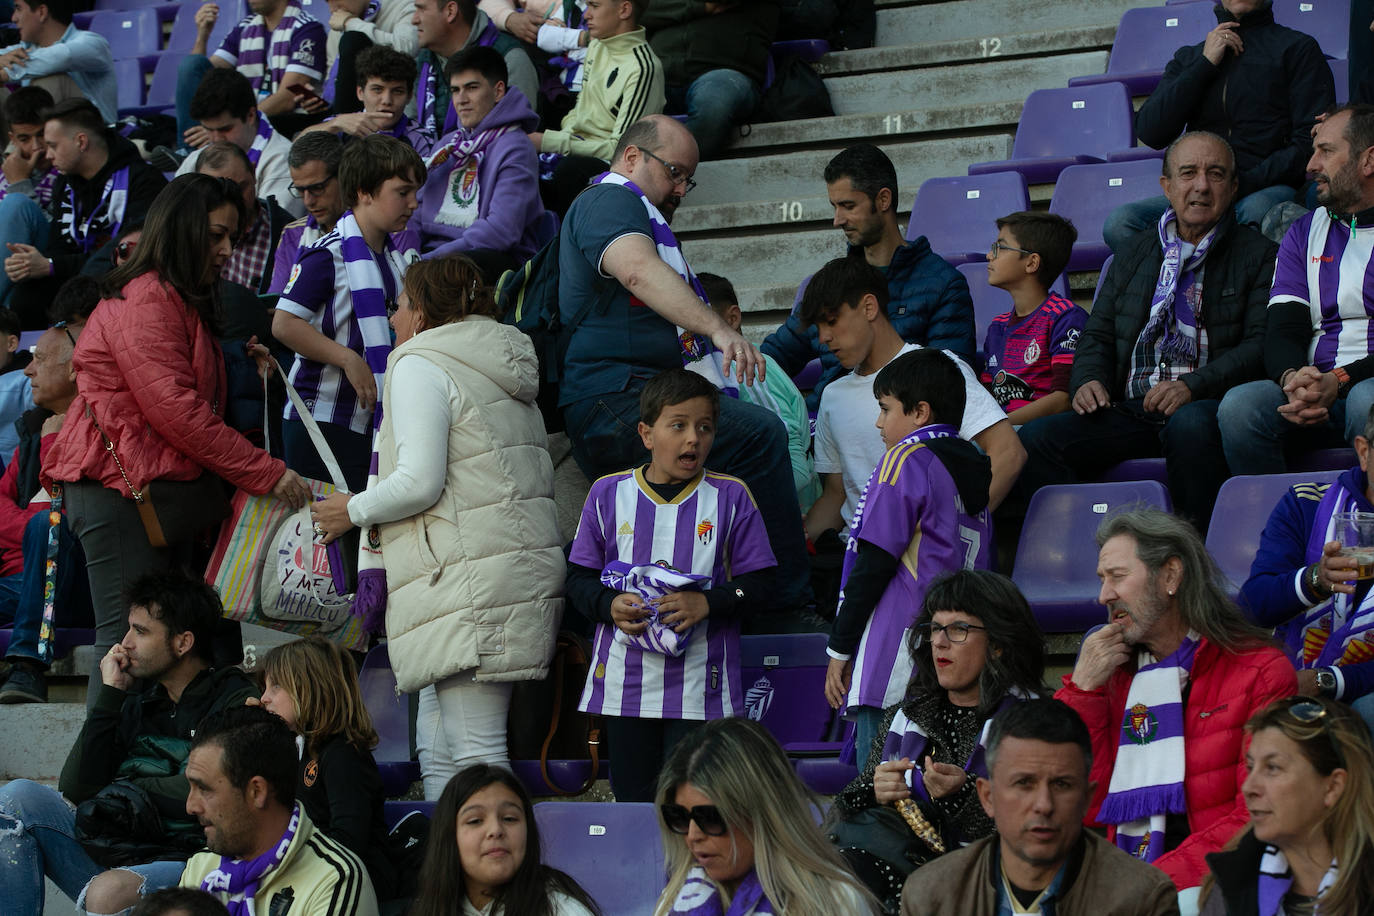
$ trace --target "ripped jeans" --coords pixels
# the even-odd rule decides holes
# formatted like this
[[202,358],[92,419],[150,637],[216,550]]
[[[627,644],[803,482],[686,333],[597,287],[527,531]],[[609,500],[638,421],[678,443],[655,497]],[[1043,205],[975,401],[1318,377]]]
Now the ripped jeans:
[[131,873],[139,878],[136,894],[126,901],[126,905],[117,912],[106,914],[89,910],[87,898],[90,888],[89,883],[81,892],[77,900],[77,913],[83,916],[129,916],[140,898],[167,887],[172,887],[178,885],[186,863],[179,861],[157,861],[146,864],[122,866],[110,871],[123,871]]
[[75,838],[75,812],[56,790],[28,779],[17,779],[0,788],[0,887],[5,888],[7,913],[43,914],[45,874],[74,901],[92,877],[103,870],[84,851]]

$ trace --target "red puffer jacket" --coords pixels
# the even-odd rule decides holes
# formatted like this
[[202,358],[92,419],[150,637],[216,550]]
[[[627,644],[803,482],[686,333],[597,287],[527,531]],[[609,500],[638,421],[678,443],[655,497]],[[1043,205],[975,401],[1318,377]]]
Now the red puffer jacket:
[[219,346],[197,314],[185,305],[178,293],[151,271],[133,279],[123,288],[124,298],[103,299],[82,332],[73,357],[78,393],[42,469],[43,482],[90,479],[130,497],[130,492],[92,422],[91,412],[110,439],[134,487],[155,479],[192,480],[207,469],[255,496],[270,491],[285,470],[284,462],[274,459],[224,423],[222,416],[226,394],[224,362]]
[[[1200,885],[1208,870],[1204,855],[1219,850],[1248,822],[1249,816],[1240,789],[1247,774],[1244,757],[1247,740],[1242,728],[1251,716],[1274,700],[1297,693],[1296,675],[1290,661],[1278,650],[1267,646],[1233,653],[1216,646],[1203,637],[1196,650],[1185,709],[1184,735],[1186,760],[1185,791],[1190,834],[1179,847],[1160,857],[1154,864],[1166,872],[1180,890]],[[1092,779],[1097,783],[1087,821],[1092,824],[1109,787],[1121,733],[1127,695],[1134,673],[1134,663],[1115,672],[1104,687],[1089,692],[1076,687],[1069,674],[1063,677],[1063,687],[1054,695],[1077,711],[1089,728],[1093,746]]]

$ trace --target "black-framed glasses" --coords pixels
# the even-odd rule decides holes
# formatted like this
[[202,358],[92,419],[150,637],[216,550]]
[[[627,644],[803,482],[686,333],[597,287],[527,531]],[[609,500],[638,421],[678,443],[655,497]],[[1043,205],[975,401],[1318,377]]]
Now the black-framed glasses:
[[1028,255],[1036,253],[1032,251],[1008,245],[1004,243],[1000,239],[993,241],[988,252],[989,259],[994,259],[998,257],[1001,251],[1012,251],[1022,253]]
[[288,186],[288,191],[291,196],[298,199],[302,198],[307,193],[314,195],[321,194],[330,183],[336,179],[336,175],[332,175],[321,181],[313,184],[301,186],[293,183]]
[[71,332],[67,319],[54,323],[53,328],[61,330],[65,333],[74,348],[76,344],[76,340]]
[[689,809],[678,804],[662,804],[659,809],[665,824],[671,832],[683,835],[688,834],[690,822],[695,821],[700,829],[706,834],[712,836],[721,836],[728,832],[728,826],[716,806],[709,805],[695,806]]
[[662,164],[674,185],[685,183],[684,196],[689,193],[696,187],[697,183],[692,176],[686,174],[680,167],[668,162],[649,150],[641,147],[640,151],[646,156]]
[[919,646],[925,642],[933,640],[935,636],[943,632],[950,643],[961,644],[967,641],[970,631],[975,630],[986,630],[986,627],[959,621],[944,625],[937,624],[932,621],[927,621],[917,625],[916,645]]

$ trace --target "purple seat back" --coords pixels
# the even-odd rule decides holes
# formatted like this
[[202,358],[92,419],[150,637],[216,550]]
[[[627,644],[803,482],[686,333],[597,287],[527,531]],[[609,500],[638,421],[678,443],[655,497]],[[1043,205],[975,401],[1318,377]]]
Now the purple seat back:
[[1149,458],[1147,459],[1128,459],[1106,470],[1101,476],[1100,482],[1118,482],[1136,480],[1155,480],[1167,487],[1167,468],[1163,458]]
[[1134,146],[1133,109],[1126,89],[1120,82],[1092,86],[1035,90],[1028,96],[1019,122],[1013,145],[1012,159],[1087,155],[1101,158],[1112,151]]
[[1357,455],[1352,447],[1316,449],[1299,452],[1288,457],[1288,465],[1291,472],[1298,473],[1332,470],[1341,471],[1354,467],[1358,462]]
[[1115,256],[1109,254],[1101,266],[1099,274],[1095,287],[1093,300],[1096,302],[1097,297],[1100,292],[1106,276]]
[[1336,479],[1342,471],[1329,470],[1284,474],[1235,476],[1227,480],[1220,489],[1207,532],[1206,546],[1230,584],[1230,594],[1234,597],[1248,577],[1260,542],[1260,536],[1274,508],[1289,488],[1300,483],[1328,483]]
[[115,61],[158,53],[161,49],[161,27],[156,11],[150,7],[132,10],[96,12],[91,19],[90,30],[103,36],[109,44],[112,57]]
[[534,806],[534,814],[541,836],[542,862],[569,874],[597,903],[605,916],[639,916],[653,911],[656,900],[666,884],[665,861],[656,805],[649,803],[540,802]]
[[1350,39],[1350,0],[1274,0],[1272,7],[1275,21],[1279,24],[1312,36],[1317,42],[1325,55],[1332,58],[1345,59],[1348,54]]
[[1202,42],[1217,23],[1210,3],[1196,3],[1175,8],[1163,7],[1145,7],[1126,10],[1123,14],[1114,40],[1107,67],[1107,74],[1124,74],[1142,71],[1159,71],[1160,75],[1178,48]]
[[1071,220],[1078,232],[1068,266],[1070,270],[1098,269],[1111,253],[1102,236],[1103,225],[1109,214],[1120,205],[1158,196],[1162,193],[1159,182],[1162,166],[1161,162],[1153,159],[1069,166],[1060,173],[1049,208],[1050,212]]
[[1033,494],[1020,537],[1012,577],[1029,602],[1042,629],[1047,633],[1078,632],[1105,619],[1105,610],[1096,602],[1100,587],[1096,575],[1098,550],[1094,535],[1101,522],[1114,512],[1146,506],[1171,511],[1171,501],[1165,486],[1154,480],[1045,486]]
[[1012,212],[1028,210],[1030,206],[1025,180],[1018,172],[1008,171],[979,175],[929,179],[922,183],[917,193],[907,227],[906,238],[911,240],[924,235],[934,251],[952,264],[983,261],[991,243],[996,237],[995,220]]
[[117,83],[117,107],[121,111],[144,105],[143,97],[145,82],[142,62],[136,58],[126,58],[114,61],[114,72]]
[[1349,97],[1349,69],[1348,60],[1342,59],[1328,59],[1327,63],[1332,73],[1335,89],[1335,97],[1337,104],[1345,104]]
[[828,659],[825,649],[829,637],[821,633],[747,635],[740,638],[741,664],[741,684],[745,692],[746,716],[764,725],[782,746],[792,742],[817,742],[825,739],[832,719],[832,712],[824,697],[824,685]]
[[146,104],[151,106],[175,107],[175,95],[178,67],[182,55],[174,53],[165,53],[159,57],[152,71],[152,77],[147,91]]
[[[165,49],[170,52],[186,53],[190,51],[196,38],[195,16],[200,4],[187,0],[175,18]],[[207,42],[207,54],[214,54],[233,27],[247,15],[247,8],[244,0],[225,0],[219,2],[220,12]]]
[[359,684],[363,699],[379,736],[379,743],[373,755],[379,761],[407,761],[411,760],[409,729],[409,702],[407,694],[397,694],[395,675],[390,667],[387,646],[383,644],[375,647],[368,652],[359,673]]

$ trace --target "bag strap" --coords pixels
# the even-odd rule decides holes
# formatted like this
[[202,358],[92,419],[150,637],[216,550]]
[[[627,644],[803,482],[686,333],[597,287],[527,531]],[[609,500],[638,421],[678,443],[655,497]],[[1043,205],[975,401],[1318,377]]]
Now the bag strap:
[[[309,408],[289,380],[278,362],[274,358],[272,362],[285,387],[286,394],[295,408],[337,490],[346,493],[350,492],[340,465]],[[267,393],[268,377],[263,373],[264,403],[264,448],[270,452],[269,411]]]
[[142,492],[135,488],[127,474],[111,440],[106,434],[96,418],[91,404],[87,401],[86,408],[86,413],[102,440],[105,448],[113,459],[134,501],[141,506],[146,501]]
[[550,726],[540,752],[540,771],[546,785],[560,796],[574,796],[586,793],[597,780],[599,771],[600,716],[589,715],[587,742],[591,766],[587,779],[573,790],[563,789],[553,781],[548,768],[549,749],[560,723],[566,661],[567,654],[575,654],[578,661],[585,662],[589,661],[579,642],[560,633],[557,639],[557,646],[553,662],[554,693]]

